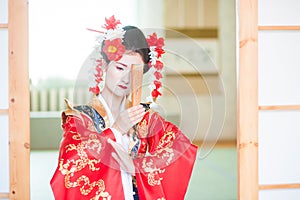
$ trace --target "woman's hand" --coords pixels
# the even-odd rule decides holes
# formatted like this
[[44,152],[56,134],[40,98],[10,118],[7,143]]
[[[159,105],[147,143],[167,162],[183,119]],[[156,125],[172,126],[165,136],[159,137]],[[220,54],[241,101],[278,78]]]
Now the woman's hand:
[[127,133],[132,126],[133,128],[133,126],[141,121],[145,113],[145,108],[141,105],[137,105],[125,110],[120,113],[112,127],[113,128],[117,129],[118,131],[122,133],[122,135],[127,134]]
[[112,146],[115,151],[115,152],[112,153],[112,157],[118,162],[121,168],[121,169],[130,174],[133,175],[135,174],[135,169],[134,164],[132,159],[120,144],[113,141],[109,138],[108,138],[107,142]]

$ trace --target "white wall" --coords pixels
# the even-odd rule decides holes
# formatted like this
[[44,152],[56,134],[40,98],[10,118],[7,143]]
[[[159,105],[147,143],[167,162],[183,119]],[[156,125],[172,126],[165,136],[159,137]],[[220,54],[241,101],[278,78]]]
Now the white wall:
[[[300,84],[300,63],[299,59],[300,45],[300,31],[272,31],[259,31],[258,45],[259,59],[259,105],[300,105],[300,100],[299,86]],[[300,183],[300,158],[299,160],[300,150],[299,144],[300,138],[300,110],[280,110],[278,111],[259,111],[259,184],[263,185]],[[259,25],[263,26],[270,25],[295,25],[300,26],[300,1],[296,0],[259,0],[258,9],[259,7]],[[279,190],[261,190],[259,193],[259,199],[264,200],[295,199],[299,199],[300,193],[300,189],[281,189]]]
[[94,32],[86,30],[88,28],[102,31],[102,26],[105,22],[105,17],[109,17],[113,15],[120,20],[122,24],[136,24],[136,16],[134,4],[135,0],[126,0],[128,1],[116,0],[107,1],[101,0],[78,1],[66,0],[62,1],[58,0],[45,1],[35,0],[30,0],[29,7],[29,63],[30,77],[35,84],[39,79],[44,79],[57,76],[72,80],[76,78],[83,64],[93,50],[96,43],[95,39],[99,35]]
[[224,85],[225,113],[225,121],[221,137],[221,139],[226,140],[236,140],[237,134],[236,126],[237,120],[237,100],[236,102],[237,97],[236,70],[236,31],[236,23],[235,0],[219,0],[219,41],[220,69],[221,79]]

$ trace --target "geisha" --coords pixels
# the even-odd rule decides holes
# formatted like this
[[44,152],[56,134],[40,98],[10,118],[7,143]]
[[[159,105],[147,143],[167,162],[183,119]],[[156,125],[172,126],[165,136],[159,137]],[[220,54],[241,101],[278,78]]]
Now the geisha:
[[[94,83],[89,89],[95,95],[87,105],[72,106],[70,102],[66,100],[67,108],[62,114],[62,127],[64,134],[61,142],[57,168],[51,180],[51,185],[55,199],[114,199],[119,200],[124,199],[128,200],[137,199],[166,199],[177,200],[184,199],[196,158],[197,148],[176,126],[162,118],[159,114],[151,109],[151,104],[132,104],[128,97],[132,92],[132,65],[143,66],[143,73],[153,73],[154,78],[150,101],[155,101],[161,94],[159,90],[161,86],[160,77],[163,64],[160,60],[161,56],[164,52],[163,48],[164,42],[162,38],[158,38],[155,33],[146,38],[140,29],[132,26],[120,27],[120,22],[113,17],[106,19],[105,31],[101,33],[101,39],[99,50],[102,59],[97,60]],[[99,84],[103,80],[102,75],[105,74],[104,88],[100,91]]]

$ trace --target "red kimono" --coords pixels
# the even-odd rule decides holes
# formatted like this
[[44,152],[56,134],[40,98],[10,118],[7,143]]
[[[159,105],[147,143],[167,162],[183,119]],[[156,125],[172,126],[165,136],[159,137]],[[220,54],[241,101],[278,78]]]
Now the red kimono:
[[[68,109],[62,113],[62,126],[64,133],[61,143],[58,164],[57,168],[51,180],[51,186],[56,200],[77,199],[88,199],[92,200],[101,199],[113,199],[120,200],[124,199],[124,193],[121,181],[121,177],[120,166],[110,154],[115,150],[107,143],[107,139],[110,138],[115,141],[114,135],[109,125],[108,117],[104,108],[98,99],[94,99],[89,105],[84,106],[72,107],[68,104]],[[197,151],[197,147],[191,143],[187,137],[173,124],[164,120],[158,113],[148,110],[142,120],[130,134],[129,153],[134,160],[135,170],[135,178],[133,179],[137,188],[138,199],[144,200],[165,200],[179,200],[184,198],[191,175]]]

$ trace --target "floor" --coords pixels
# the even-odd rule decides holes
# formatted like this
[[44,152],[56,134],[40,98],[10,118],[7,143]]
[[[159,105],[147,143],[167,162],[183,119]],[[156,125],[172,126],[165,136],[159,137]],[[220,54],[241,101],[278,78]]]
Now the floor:
[[[235,148],[224,147],[220,148],[215,148],[204,157],[199,152],[198,154],[191,180],[186,196],[185,200],[232,200],[237,199],[237,152]],[[31,151],[31,200],[54,200],[49,183],[57,164],[58,152],[56,151]]]

